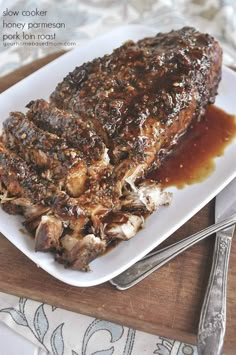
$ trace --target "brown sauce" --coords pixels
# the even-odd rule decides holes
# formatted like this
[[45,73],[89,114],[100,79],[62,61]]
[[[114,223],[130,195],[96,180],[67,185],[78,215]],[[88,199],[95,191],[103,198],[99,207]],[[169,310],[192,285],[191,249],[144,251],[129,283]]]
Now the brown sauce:
[[207,110],[205,115],[200,122],[196,121],[192,124],[186,134],[181,138],[171,154],[165,159],[160,168],[157,169],[148,174],[148,178],[158,181],[164,187],[175,186],[179,188],[205,180],[214,171],[215,167],[214,157],[215,158],[223,155],[225,147],[236,138],[236,116],[230,115],[215,106],[211,105]]
[[112,250],[116,248],[118,244],[123,240],[120,239],[115,239],[111,241],[107,246],[105,250],[101,255],[102,256],[107,254]]

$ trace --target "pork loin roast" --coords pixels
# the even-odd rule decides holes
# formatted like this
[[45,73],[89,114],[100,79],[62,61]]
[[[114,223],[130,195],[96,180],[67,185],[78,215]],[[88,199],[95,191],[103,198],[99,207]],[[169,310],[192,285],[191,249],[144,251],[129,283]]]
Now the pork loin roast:
[[117,239],[131,239],[143,225],[144,218],[159,206],[170,202],[172,196],[167,192],[162,190],[158,183],[145,178],[146,174],[154,165],[160,167],[163,160],[170,151],[178,142],[179,137],[184,134],[193,120],[200,119],[208,105],[214,102],[221,75],[222,51],[219,45],[211,36],[201,33],[190,27],[185,27],[179,30],[166,33],[160,33],[153,37],[143,39],[137,42],[129,41],[113,51],[113,53],[83,64],[67,75],[51,95],[49,103],[42,99],[32,101],[27,105],[28,111],[25,115],[18,112],[11,113],[4,123],[0,147],[0,177],[3,208],[10,213],[19,213],[25,216],[25,225],[35,236],[37,251],[54,251],[58,261],[63,262],[66,266],[81,270],[88,270],[90,262],[105,250],[109,243]]

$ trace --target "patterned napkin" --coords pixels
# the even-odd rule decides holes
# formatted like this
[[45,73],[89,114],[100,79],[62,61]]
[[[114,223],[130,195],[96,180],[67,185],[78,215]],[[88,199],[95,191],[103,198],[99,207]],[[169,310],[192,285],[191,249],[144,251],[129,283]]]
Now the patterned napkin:
[[[40,9],[47,9],[49,19],[53,22],[64,22],[67,30],[57,29],[56,33],[62,44],[55,47],[26,47],[18,46],[8,47],[0,46],[0,75],[3,75],[17,68],[34,60],[61,49],[68,49],[67,42],[72,41],[77,46],[93,37],[106,32],[115,27],[129,23],[135,23],[152,26],[158,32],[179,28],[184,25],[194,26],[203,31],[213,34],[221,43],[224,49],[224,60],[227,65],[236,66],[236,0],[125,0],[121,1],[109,0],[45,0],[40,2]],[[56,355],[112,355],[133,355],[146,354],[169,355],[187,355],[198,354],[195,346],[166,338],[152,335],[109,322],[78,314],[26,299],[0,293],[0,319],[17,332],[46,351]],[[0,2],[0,24],[4,19],[2,15],[7,6],[9,10],[33,9],[39,7],[39,2],[32,0],[9,0]],[[19,21],[24,21],[23,17]]]
[[196,347],[192,345],[142,332],[106,321],[78,314],[24,298],[20,298],[2,293],[0,293],[0,320],[20,334],[48,352],[57,355],[132,355],[150,354],[163,355],[197,355]]

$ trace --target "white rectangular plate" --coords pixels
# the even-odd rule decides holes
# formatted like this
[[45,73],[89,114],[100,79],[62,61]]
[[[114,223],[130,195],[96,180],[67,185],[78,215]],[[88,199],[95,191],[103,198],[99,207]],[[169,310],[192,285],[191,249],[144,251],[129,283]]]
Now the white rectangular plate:
[[[170,188],[173,193],[173,200],[170,206],[161,208],[147,219],[145,228],[139,232],[132,240],[123,242],[107,254],[98,258],[91,263],[91,272],[83,272],[66,269],[55,261],[53,255],[49,253],[35,253],[33,239],[20,232],[22,218],[9,215],[0,209],[0,231],[18,248],[34,262],[50,274],[67,284],[84,287],[100,284],[116,276],[133,264],[163,241],[195,214],[225,187],[236,175],[236,140],[226,148],[224,156],[216,159],[216,168],[212,175],[204,181],[194,185],[188,186],[181,190]],[[156,31],[150,28],[136,25],[123,27],[91,41],[85,45],[66,54],[29,76],[0,95],[0,118],[1,122],[7,117],[9,112],[18,110],[25,111],[25,106],[31,99],[42,98],[47,99],[59,81],[77,66],[96,57],[109,53],[128,39],[137,40],[146,36],[155,35]],[[224,68],[218,96],[215,104],[230,113],[236,114],[236,99],[235,92],[236,74],[229,69]]]

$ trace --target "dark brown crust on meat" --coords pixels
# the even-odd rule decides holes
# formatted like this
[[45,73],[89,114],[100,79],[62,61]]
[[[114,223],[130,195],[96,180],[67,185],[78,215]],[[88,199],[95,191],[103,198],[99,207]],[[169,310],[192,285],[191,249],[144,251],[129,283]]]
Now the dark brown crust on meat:
[[6,149],[0,141],[0,179],[2,183],[10,194],[10,196],[23,197],[27,198],[30,202],[35,203],[49,203],[50,198],[56,193],[57,187],[51,183],[46,180],[41,179],[31,166],[28,165],[23,159],[19,157],[14,153]]
[[[3,122],[3,137],[4,143],[12,149],[16,149],[24,159],[30,161],[41,168],[43,167],[52,169],[58,166],[63,165],[68,168],[80,159],[79,152],[69,148],[66,141],[53,134],[38,128],[21,113],[15,112],[10,114],[9,118]],[[38,158],[39,153],[43,154],[45,155],[45,159]],[[33,151],[35,154],[31,155]],[[60,168],[59,171],[64,169]]]
[[64,79],[57,87],[51,97],[52,103],[61,108],[68,109],[81,115],[97,121],[108,139],[111,159],[116,162],[127,156],[140,162],[144,160],[145,151],[150,141],[144,139],[138,140],[145,126],[159,123],[159,129],[158,140],[160,140],[157,151],[161,149],[168,149],[176,135],[185,130],[193,117],[197,117],[203,113],[206,105],[213,102],[221,75],[221,69],[222,52],[218,44],[211,36],[198,32],[192,28],[186,27],[178,31],[173,31],[167,34],[159,33],[154,37],[141,40],[136,43],[129,41],[109,55],[96,59],[77,68]]
[[31,109],[27,113],[27,117],[34,122],[34,124],[40,128],[58,136],[65,141],[69,146],[77,149],[82,154],[80,155],[89,162],[99,160],[104,152],[105,146],[101,138],[97,134],[90,119],[85,120],[80,117],[69,112],[60,110],[57,108],[52,106],[46,101],[41,99],[41,100],[32,101],[26,106]]

